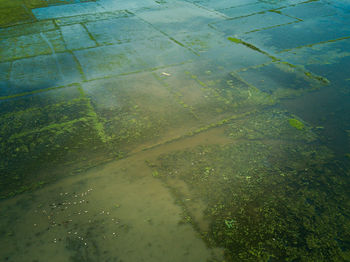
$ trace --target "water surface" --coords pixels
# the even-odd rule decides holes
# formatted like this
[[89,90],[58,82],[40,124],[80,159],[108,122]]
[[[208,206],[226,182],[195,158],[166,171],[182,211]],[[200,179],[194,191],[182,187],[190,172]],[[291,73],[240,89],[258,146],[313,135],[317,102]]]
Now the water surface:
[[250,261],[350,261],[349,232],[350,101],[349,68],[349,4],[345,1],[227,1],[223,0],[169,1],[12,1],[2,0],[0,27],[0,106],[0,213],[0,261]]

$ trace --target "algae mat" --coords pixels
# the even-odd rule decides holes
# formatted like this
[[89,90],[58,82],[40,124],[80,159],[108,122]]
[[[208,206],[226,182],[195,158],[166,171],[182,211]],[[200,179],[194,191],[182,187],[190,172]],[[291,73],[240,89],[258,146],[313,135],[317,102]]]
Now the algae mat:
[[348,200],[347,185],[349,181],[347,172],[339,163],[335,162],[331,151],[319,143],[319,137],[308,123],[287,112],[272,108],[223,122],[194,134],[135,153],[129,157],[103,165],[31,193],[1,202],[2,211],[5,215],[1,217],[2,247],[3,258],[9,261],[19,261],[28,256],[35,261],[44,261],[54,254],[57,261],[160,261],[167,257],[167,261],[260,261],[276,260],[327,261],[334,259],[340,261],[348,259]]
[[155,170],[153,174],[166,185],[185,211],[185,219],[192,224],[209,244],[225,248],[225,261],[341,261],[349,259],[347,239],[349,239],[348,222],[348,212],[343,209],[349,203],[347,189],[349,179],[342,167],[333,162],[331,151],[317,143],[317,137],[309,127],[285,112],[270,110],[228,123],[224,131],[233,141],[224,145],[203,145],[162,155],[149,165]]
[[136,0],[62,1],[30,0],[0,1],[0,46],[0,102],[0,260],[17,261],[270,261],[349,261],[349,122],[349,55],[346,48],[349,38],[349,4],[344,1],[261,1],[257,0],[143,1]]

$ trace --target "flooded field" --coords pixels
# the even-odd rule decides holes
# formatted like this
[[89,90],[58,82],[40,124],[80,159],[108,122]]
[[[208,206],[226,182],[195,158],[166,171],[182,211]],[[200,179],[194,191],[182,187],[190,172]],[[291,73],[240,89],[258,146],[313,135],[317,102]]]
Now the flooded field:
[[80,262],[239,261],[350,261],[350,85],[350,2],[346,0],[333,1],[273,0],[144,0],[70,0],[0,0],[0,261],[25,262],[58,261]]

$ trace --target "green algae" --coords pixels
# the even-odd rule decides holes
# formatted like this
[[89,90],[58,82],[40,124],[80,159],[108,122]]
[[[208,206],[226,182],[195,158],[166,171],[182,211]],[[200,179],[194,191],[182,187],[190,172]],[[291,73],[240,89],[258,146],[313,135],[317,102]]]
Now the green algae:
[[[192,223],[209,245],[225,247],[225,261],[266,261],[272,258],[279,260],[292,260],[310,257],[315,261],[326,261],[330,259],[339,258],[346,254],[342,250],[347,235],[344,231],[344,222],[345,216],[341,215],[337,201],[345,202],[340,197],[346,190],[346,181],[334,180],[323,181],[335,168],[327,166],[332,162],[331,154],[325,147],[317,147],[313,149],[301,142],[283,142],[279,134],[273,136],[279,143],[241,140],[235,143],[222,146],[201,146],[160,156],[157,170],[159,174],[158,178],[168,185],[184,211],[184,221]],[[209,231],[203,232],[199,222],[193,214],[184,198],[189,198],[196,202],[200,200],[206,203],[205,218],[210,220]],[[186,195],[174,188],[169,181],[183,180],[191,190]],[[316,209],[320,216],[320,220],[315,219]],[[305,181],[313,181],[314,186]],[[332,195],[330,201],[328,193]],[[335,236],[339,241],[334,241]]]
[[[2,27],[11,26],[23,23],[35,21],[32,15],[23,5],[19,4],[18,5],[14,5],[13,7],[4,8],[3,9],[1,5],[0,14],[0,26]],[[5,1],[8,2],[12,2],[10,1]]]
[[[346,256],[346,251],[342,251],[345,246],[344,221],[346,217],[340,214],[338,201],[347,202],[341,196],[346,190],[346,181],[334,179],[324,181],[335,169],[328,164],[333,163],[332,154],[326,147],[308,144],[318,139],[309,126],[303,125],[303,135],[289,124],[290,115],[286,112],[272,109],[254,114],[250,114],[232,121],[226,121],[226,134],[230,134],[235,142],[224,146],[201,146],[160,156],[157,163],[152,163],[152,169],[156,169],[157,175],[169,188],[184,210],[184,222],[192,224],[199,232],[209,245],[225,247],[225,261],[256,261],[304,259],[309,256],[314,261],[327,261],[331,258],[340,258]],[[191,211],[189,202],[181,200],[186,198],[205,202],[207,206],[204,212],[205,219],[211,220],[209,230],[201,228],[202,223]],[[191,190],[186,195],[171,185],[174,180],[184,181]],[[338,200],[329,200],[328,193]],[[319,221],[315,216],[321,216]],[[335,236],[340,241],[334,241]],[[322,221],[327,221],[325,225]],[[305,229],[308,233],[304,234]]]
[[241,42],[243,41],[237,38],[232,37],[228,37],[227,39],[232,42],[239,44],[243,43]]
[[313,132],[311,127],[303,124],[303,132],[298,131],[294,126],[290,125],[289,120],[291,119],[289,114],[285,111],[274,109],[266,110],[252,114],[248,117],[236,120],[231,122],[225,132],[227,135],[233,139],[242,139],[242,138],[251,140],[264,139],[271,139],[278,138],[287,141],[304,141],[308,143],[313,142],[317,140],[317,135]]
[[[20,193],[26,190],[36,189],[32,185],[36,184],[35,180],[41,180],[45,179],[49,182],[54,181],[60,177],[67,175],[68,165],[79,166],[79,162],[84,162],[90,151],[85,150],[94,148],[97,152],[102,145],[98,143],[99,139],[93,136],[94,129],[90,128],[89,121],[83,118],[60,124],[52,124],[39,130],[17,134],[15,134],[8,140],[1,142],[1,156],[0,169],[3,175],[0,182],[0,189],[1,197],[8,196],[13,192]],[[49,172],[51,167],[64,164],[65,168]],[[56,175],[47,175],[53,173]],[[50,162],[50,166],[46,165]]]
[[303,130],[305,126],[304,125],[302,122],[297,119],[293,118],[290,118],[288,121],[288,122],[290,125],[291,126],[299,130]]
[[280,11],[275,9],[272,9],[267,11],[272,12],[282,15],[283,13]]
[[[96,115],[92,110],[90,100],[83,96],[78,90],[71,87],[71,89],[59,89],[26,97],[5,101],[1,105],[2,115],[0,119],[1,126],[0,131],[0,153],[2,157],[0,161],[0,169],[3,175],[0,182],[0,193],[1,197],[11,196],[29,190],[35,189],[37,185],[42,185],[41,181],[51,182],[76,170],[81,169],[82,164],[86,167],[96,164],[95,155],[109,156],[110,152],[109,145],[105,145],[107,141],[101,125],[97,120]],[[57,165],[64,165],[65,168],[50,170]],[[51,173],[55,174],[47,176]]]
[[86,108],[87,110],[86,117],[88,117],[91,121],[98,135],[103,143],[105,143],[110,140],[110,137],[106,135],[103,124],[100,121],[91,103],[90,99],[86,98],[86,96],[83,90],[84,89],[79,88],[79,90],[81,94],[84,98],[86,102]]
[[[30,133],[40,132],[42,130],[48,129],[55,125],[59,125],[61,123],[66,123],[81,118],[84,114],[86,106],[86,102],[81,99],[74,99],[68,102],[63,102],[51,105],[44,107],[30,107],[24,110],[19,110],[15,112],[10,112],[2,115],[0,119],[1,126],[0,131],[3,135],[11,140],[12,136],[17,138]],[[73,111],[73,110],[78,113],[74,114],[66,113]]]
[[325,77],[316,75],[309,72],[305,72],[305,75],[310,78],[313,79],[317,80],[327,85],[330,84],[330,81],[326,78]]
[[198,50],[206,51],[207,50],[210,48],[209,42],[201,39],[195,38],[191,39],[189,36],[190,39],[186,39],[186,44],[190,46],[190,47],[195,49]]
[[235,220],[233,219],[225,219],[225,221],[224,221],[226,226],[227,226],[228,229],[232,229],[233,228],[235,224]]
[[[292,69],[290,70],[294,69],[294,71],[298,77],[300,77],[307,76],[305,77],[311,80],[314,80],[318,82],[323,85],[329,85],[330,83],[330,82],[326,77],[320,76],[305,70],[306,69],[302,66],[295,65],[288,62],[282,61],[278,63],[281,65],[286,65]],[[279,68],[282,70],[286,70],[286,68],[280,66]]]
[[[340,182],[333,181],[332,172],[322,165],[326,157],[317,152],[317,147],[311,150],[293,143],[298,142],[315,142],[315,136],[306,123],[301,129],[292,125],[288,113],[280,117],[253,116],[257,110],[256,106],[268,106],[276,104],[276,93],[271,96],[250,85],[240,86],[235,78],[225,78],[221,80],[203,79],[202,75],[191,74],[191,78],[198,84],[206,99],[203,105],[187,102],[188,97],[185,92],[174,94],[177,103],[192,114],[196,120],[200,120],[199,113],[207,110],[201,117],[205,120],[210,119],[208,112],[223,117],[218,121],[201,123],[203,125],[185,134],[151,146],[146,149],[198,134],[217,127],[227,127],[227,132],[234,141],[242,139],[247,143],[238,142],[237,149],[232,145],[225,147],[200,147],[186,153],[180,152],[161,157],[160,171],[153,171],[152,176],[165,181],[169,177],[183,180],[195,190],[194,199],[200,198],[209,203],[205,213],[211,222],[208,231],[201,231],[185,200],[181,200],[181,194],[177,194],[178,202],[182,201],[184,209],[183,222],[192,224],[210,244],[226,248],[226,261],[282,261],[283,259],[307,261],[309,256],[312,261],[329,261],[335,258],[350,256],[344,250],[348,247],[346,234],[337,233],[349,224],[342,215],[332,216],[326,212],[342,212],[333,206],[327,208],[328,188],[334,205],[338,195],[346,192]],[[16,112],[17,116],[10,127],[3,125],[0,134],[12,134],[9,141],[1,144],[15,160],[22,159],[31,165],[33,160],[27,161],[28,154],[32,154],[39,169],[48,163],[65,166],[70,161],[80,161],[87,156],[78,156],[82,151],[92,151],[111,143],[116,150],[124,149],[128,150],[134,144],[139,144],[162,136],[168,128],[178,123],[178,118],[172,122],[171,115],[147,117],[155,111],[142,112],[143,104],[138,104],[134,101],[119,110],[105,110],[97,111],[98,102],[83,94],[83,98],[78,98],[66,103],[57,103],[43,109],[33,108]],[[44,185],[41,176],[34,177],[38,181],[31,184],[27,181],[19,182],[24,179],[21,175],[22,168],[15,171],[11,177],[10,192],[5,196],[11,196]],[[95,249],[86,253],[82,252],[82,246],[75,239],[68,239],[67,245],[71,251],[77,253],[72,259],[78,261],[95,258]],[[235,38],[227,38],[232,42],[245,45],[258,52],[264,52],[250,44]],[[23,119],[38,119],[39,128],[22,121]],[[260,141],[265,139],[271,144],[282,141],[280,150]],[[311,185],[311,193],[307,193],[308,185],[314,183],[327,188],[323,191]],[[12,122],[13,113],[7,113],[2,123]],[[294,192],[298,192],[295,205],[289,203]],[[311,160],[311,168],[303,161],[303,157]],[[184,171],[188,178],[176,174],[179,170]],[[192,43],[205,48],[207,43],[201,42]],[[283,152],[281,159],[277,159],[269,150],[278,155]],[[56,113],[63,118],[51,118],[50,114]],[[44,117],[41,111],[47,110],[51,113]],[[221,194],[221,188],[226,182],[229,184]],[[314,217],[322,212],[321,222]],[[282,168],[278,161],[286,163],[286,169]],[[305,72],[306,77],[313,78],[312,73]],[[230,161],[222,160],[227,156],[231,156]],[[64,107],[69,115],[59,110]],[[82,115],[70,114],[81,111]],[[77,173],[85,169],[74,169]],[[235,115],[227,117],[226,112]],[[293,144],[286,147],[286,141]],[[244,121],[239,118],[251,118]],[[194,189],[199,183],[199,190]],[[269,194],[272,190],[276,196]],[[294,222],[297,226],[288,225]],[[82,107],[74,107],[79,103]],[[290,160],[288,152],[292,152]],[[232,190],[239,185],[237,191]],[[320,159],[321,167],[317,166]],[[50,183],[54,178],[47,179]],[[120,151],[118,157],[123,157]],[[322,200],[317,200],[320,194]],[[30,165],[29,172],[33,171]]]
[[158,177],[159,175],[160,174],[156,171],[155,170],[152,174],[153,177]]

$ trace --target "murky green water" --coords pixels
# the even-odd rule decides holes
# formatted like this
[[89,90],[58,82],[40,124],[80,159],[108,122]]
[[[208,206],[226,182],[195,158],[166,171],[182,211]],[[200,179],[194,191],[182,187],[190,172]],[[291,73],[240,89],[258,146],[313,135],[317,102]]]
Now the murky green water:
[[350,261],[350,200],[349,196],[350,158],[350,87],[349,80],[350,6],[347,1],[267,1],[257,0],[241,1],[209,0],[187,1],[40,1],[26,0],[14,2],[0,0],[0,215],[0,261],[87,261],[91,262],[192,261]]

